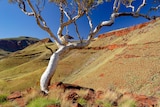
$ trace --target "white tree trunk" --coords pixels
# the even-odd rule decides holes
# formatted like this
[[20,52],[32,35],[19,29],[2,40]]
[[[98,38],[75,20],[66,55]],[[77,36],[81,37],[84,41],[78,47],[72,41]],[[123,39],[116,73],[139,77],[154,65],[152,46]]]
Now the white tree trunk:
[[55,72],[59,59],[59,58],[61,55],[61,54],[70,49],[76,48],[83,47],[87,46],[89,43],[89,41],[87,41],[83,43],[82,42],[76,43],[78,42],[74,43],[69,42],[66,46],[61,46],[55,53],[54,52],[50,58],[48,65],[46,69],[42,75],[40,81],[40,85],[41,91],[47,94],[48,94],[49,89],[48,88],[49,84],[50,86],[50,81]]
[[40,85],[41,91],[46,93],[47,95],[48,91],[48,87],[50,83],[50,81],[52,77],[53,76],[57,66],[57,64],[59,60],[60,55],[65,51],[67,50],[67,47],[63,46],[61,46],[55,53],[54,52],[50,58],[50,60],[46,69],[42,75],[40,81]]

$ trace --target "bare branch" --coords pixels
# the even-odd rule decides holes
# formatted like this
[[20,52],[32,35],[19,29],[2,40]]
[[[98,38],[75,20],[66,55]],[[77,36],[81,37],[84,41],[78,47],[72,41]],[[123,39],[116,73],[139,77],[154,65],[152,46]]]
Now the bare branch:
[[132,12],[134,12],[134,9],[135,7],[131,5],[125,7],[130,8],[132,8]]
[[65,26],[70,24],[77,20],[85,14],[85,12],[81,12],[81,13],[77,15],[70,20],[69,20],[66,22],[61,25],[64,26]]
[[82,41],[80,34],[78,30],[78,26],[75,21],[74,23],[76,30],[77,35],[80,41],[81,43]]
[[[60,40],[64,42],[65,43],[68,42],[67,40],[63,39],[61,39],[63,35],[62,36],[62,32],[64,28],[65,27],[73,23],[85,14],[85,12],[80,12],[82,13],[78,13],[75,17],[71,18],[70,19],[70,20],[66,21],[68,22],[65,22],[62,24],[60,26],[57,33]],[[65,40],[66,41],[64,41],[64,40]]]
[[[146,2],[146,0],[143,0],[142,4],[139,6],[136,12],[130,12],[128,13],[129,12],[117,13],[120,7],[120,4],[121,0],[115,0],[113,6],[113,12],[110,18],[110,20],[101,22],[98,26],[96,26],[94,30],[92,30],[94,31],[90,33],[88,37],[87,41],[91,41],[91,40],[99,31],[103,26],[111,26],[113,24],[116,17],[126,16],[139,17],[143,17],[149,20],[154,19],[154,17],[150,17],[146,15],[142,14],[139,13],[140,9],[144,6],[145,6]],[[122,0],[122,4],[123,2],[126,6],[130,6],[132,9],[132,11],[134,11],[134,5],[133,8],[131,4],[133,0],[129,0],[126,4],[126,1],[124,0]]]
[[78,8],[78,14],[81,14],[82,10],[82,4],[81,6],[80,0],[77,0]]
[[142,17],[149,20],[155,19],[153,17],[149,17],[148,15],[137,13],[131,12],[133,13],[127,12],[121,12],[123,13],[119,13],[118,17],[125,16],[131,16],[136,18],[141,17]]
[[160,9],[160,5],[156,6],[158,7],[152,7],[151,10],[158,11],[156,10]]
[[69,14],[64,10],[63,11],[63,12],[68,19],[69,20],[71,20],[71,18]]
[[62,24],[60,26],[57,33],[59,38],[61,41],[61,42],[66,43],[68,43],[68,40],[64,39],[62,33],[62,32],[64,28],[65,27],[71,24],[72,23],[73,23],[78,19],[84,15],[84,11],[83,13],[79,14],[71,19],[72,20],[67,20],[69,21],[65,22]]
[[113,6],[113,11],[116,12],[120,9],[117,8],[117,2],[118,4],[119,0],[115,0]]
[[34,12],[27,12],[25,4],[26,3],[22,0],[17,0],[19,8],[20,8],[23,13],[29,16],[34,16]]
[[[62,17],[63,19],[63,14],[65,14],[65,15],[68,19],[69,20],[67,21],[72,20],[71,14],[70,16],[69,13],[64,10],[62,6],[63,5],[60,5],[60,9],[59,7],[61,14],[61,24],[63,24]],[[76,21],[72,22],[74,23],[76,30],[77,35],[80,41],[82,41],[81,36],[80,38],[80,34],[78,30],[78,24],[77,26]],[[70,34],[69,33],[68,28],[68,24],[66,27],[66,35]],[[59,33],[58,35],[60,35],[59,38],[63,37],[61,36],[63,35]],[[78,3],[79,3],[79,2],[78,1]],[[80,9],[79,10],[80,12]]]
[[90,33],[93,29],[93,26],[92,21],[87,11],[86,14],[89,24],[90,28]]
[[116,11],[118,12],[120,8],[121,0],[119,0],[118,3],[118,5]]
[[44,43],[45,47],[49,50],[51,50],[49,51],[53,54],[54,53],[52,49],[45,44],[47,43]]
[[91,41],[93,38],[99,31],[103,26],[111,26],[114,22],[115,18],[123,16],[131,16],[136,18],[141,17],[145,18],[149,20],[155,19],[155,17],[150,17],[147,15],[142,14],[138,13],[130,12],[124,12],[120,13],[112,13],[111,18],[110,16],[110,20],[101,22],[96,28],[95,26],[95,30],[94,28],[93,32],[90,33],[88,37],[87,41]]
[[[159,5],[155,7],[151,7],[147,14],[149,16],[152,11],[156,11],[160,9],[160,5]],[[154,17],[154,16],[153,15],[153,17]]]
[[68,26],[66,26],[66,35],[70,34],[69,33]]
[[122,4],[126,6],[126,8],[131,8],[132,10],[132,12],[134,12],[134,8],[135,8],[132,4],[132,2],[135,0],[122,0]]
[[61,2],[59,7],[60,11],[60,24],[62,24],[64,19],[64,14],[62,4]]
[[36,11],[30,1],[31,0],[27,0],[27,2],[29,6],[33,12],[34,14],[35,19],[36,17],[36,21],[40,28],[44,30],[49,33],[49,34],[55,41],[58,47],[60,47],[61,44],[59,40],[57,40],[59,39],[55,37],[57,36],[55,36],[47,25],[45,21],[41,16],[41,15],[36,13]]
[[154,11],[156,11],[160,9],[160,5],[156,6],[158,7],[151,7],[149,11],[149,12]]
[[[57,32],[58,38],[64,43],[69,43],[67,42],[69,41],[64,38],[62,33],[64,28],[73,23],[75,26],[77,35],[78,35],[79,38],[80,36],[80,35],[78,31],[77,25],[75,23],[76,19],[77,20],[85,14],[85,10],[84,10],[81,2],[84,2],[79,0],[78,0],[74,6],[76,7],[74,10],[70,11],[70,8],[66,8],[64,5],[64,7],[61,5],[59,5],[60,13],[61,11],[61,17],[60,15],[61,19],[61,23]],[[66,22],[62,21],[63,16],[64,18],[63,13],[67,18],[68,20]],[[73,15],[75,15],[71,13],[76,13],[73,11],[76,11],[77,9],[77,13],[74,17]],[[72,2],[74,3],[69,4],[67,5],[72,5],[76,2]],[[71,10],[73,8],[72,6]]]
[[117,13],[112,13],[112,14],[109,21],[104,21],[102,22],[97,26],[95,28],[93,31],[93,32],[90,33],[88,37],[87,41],[91,41],[93,38],[99,31],[103,26],[111,26],[114,22],[115,18],[120,14]]
[[[45,6],[46,0],[37,0],[36,3],[36,7],[39,13],[40,14],[44,8]],[[42,5],[41,6],[41,4],[42,4]]]
[[142,4],[139,6],[136,12],[137,13],[139,13],[142,7],[144,7],[146,3],[146,0],[143,0]]

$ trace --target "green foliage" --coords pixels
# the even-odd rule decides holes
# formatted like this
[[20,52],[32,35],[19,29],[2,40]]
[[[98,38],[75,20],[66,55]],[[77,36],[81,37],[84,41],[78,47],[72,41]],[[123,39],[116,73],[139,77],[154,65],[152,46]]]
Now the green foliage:
[[104,102],[103,106],[106,107],[112,107],[112,104],[109,102]]
[[101,105],[104,107],[112,107],[112,104],[108,101],[104,101],[98,100],[97,99],[96,104]]
[[7,101],[7,96],[5,95],[0,95],[0,103],[3,103]]
[[83,98],[79,97],[81,98],[78,98],[77,103],[78,103],[83,106],[87,105],[87,101]]
[[60,105],[60,101],[58,100],[52,100],[44,98],[38,98],[36,99],[31,101],[27,106],[28,107],[45,107],[49,105]]
[[135,101],[131,100],[132,99],[128,99],[126,100],[122,102],[121,102],[119,107],[136,107],[136,105]]

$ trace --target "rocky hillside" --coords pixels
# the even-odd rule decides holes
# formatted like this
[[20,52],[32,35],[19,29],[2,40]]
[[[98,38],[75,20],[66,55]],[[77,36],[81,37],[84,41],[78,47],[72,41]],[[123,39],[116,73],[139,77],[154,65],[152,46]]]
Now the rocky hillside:
[[30,45],[39,41],[39,39],[30,37],[26,37],[22,36],[23,37],[15,38],[10,38],[4,39],[0,39],[0,49],[5,50],[3,51],[14,52],[18,50],[21,50]]
[[[159,84],[160,80],[160,35],[159,37],[160,20],[158,19],[153,21],[152,21],[127,28],[120,29],[106,33],[101,35],[93,41],[88,47],[81,49],[75,49],[71,50],[67,53],[63,54],[59,62],[55,73],[51,81],[53,85],[49,86],[50,90],[50,94],[46,97],[39,93],[39,81],[41,75],[45,70],[52,52],[45,47],[45,43],[49,48],[50,47],[54,52],[57,48],[54,43],[51,43],[46,39],[32,45],[31,45],[24,49],[11,54],[7,57],[0,60],[0,95],[6,93],[7,93],[9,101],[2,106],[5,107],[12,107],[9,105],[15,105],[13,106],[21,105],[29,107],[35,107],[36,101],[38,105],[39,104],[45,104],[45,107],[54,107],[54,103],[56,103],[57,107],[61,106],[62,107],[159,107],[160,100],[160,88]],[[127,99],[131,97],[133,101]],[[52,100],[56,98],[56,102]],[[46,105],[45,102],[49,102]],[[67,104],[69,106],[63,106]],[[127,105],[129,102],[130,106]],[[50,106],[51,102],[53,104]],[[126,104],[125,106],[122,104]]]
[[[141,29],[152,23],[156,22],[156,20],[151,20],[153,21],[147,22],[133,26],[126,28],[124,28],[112,31],[102,34],[101,34],[97,37],[102,38],[104,38],[115,35],[116,36],[123,36],[128,34],[132,32],[133,31],[140,29]],[[141,33],[145,33],[143,32],[141,31]]]

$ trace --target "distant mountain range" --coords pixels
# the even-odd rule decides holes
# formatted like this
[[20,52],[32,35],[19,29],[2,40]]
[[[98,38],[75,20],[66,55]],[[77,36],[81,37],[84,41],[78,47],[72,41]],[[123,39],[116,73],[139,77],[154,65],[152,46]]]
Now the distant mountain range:
[[13,38],[0,39],[0,50],[11,52],[14,52],[18,50],[24,49],[26,47],[39,41],[39,39],[30,37],[23,36],[19,36],[21,37]]

